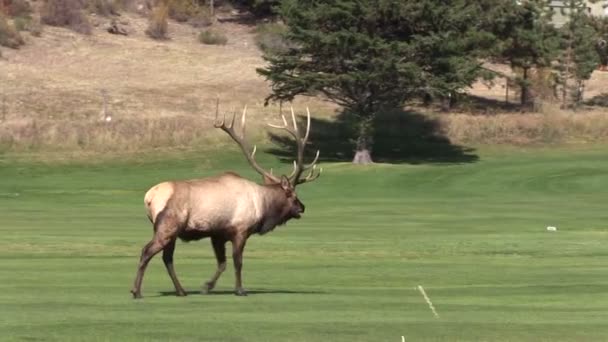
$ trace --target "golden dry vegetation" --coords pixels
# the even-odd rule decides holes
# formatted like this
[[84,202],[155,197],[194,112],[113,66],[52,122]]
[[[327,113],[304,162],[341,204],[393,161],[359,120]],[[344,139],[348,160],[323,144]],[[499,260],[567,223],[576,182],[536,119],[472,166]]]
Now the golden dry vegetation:
[[[147,18],[136,14],[124,14],[118,19],[129,28],[130,36],[114,36],[105,31],[111,18],[91,15],[92,35],[81,35],[62,28],[46,26],[41,38],[24,33],[26,44],[18,50],[3,49],[0,65],[0,147],[6,151],[71,151],[124,152],[155,148],[191,147],[218,143],[218,134],[211,129],[216,97],[220,98],[222,111],[239,110],[247,104],[251,133],[256,138],[263,137],[254,126],[276,119],[277,107],[264,107],[263,102],[270,86],[254,71],[265,64],[254,41],[255,26],[240,23],[234,11],[222,14],[214,28],[229,37],[227,45],[205,45],[198,42],[199,29],[173,21],[169,22],[169,40],[157,41],[146,36]],[[562,111],[549,102],[538,114],[497,113],[493,110],[481,116],[461,111],[455,114],[441,114],[437,116],[444,134],[457,143],[477,144],[484,143],[525,143],[599,141],[607,139],[608,115],[604,107],[576,113]],[[300,109],[309,105],[315,115],[328,118],[336,114],[338,107],[316,99],[301,98],[293,105]],[[471,94],[500,101],[504,100],[504,82],[497,80],[491,89],[480,82],[471,89]],[[608,73],[596,73],[586,89],[588,98],[605,93],[608,85]],[[107,95],[106,109],[104,113],[104,91]],[[105,122],[105,113],[113,119]]]

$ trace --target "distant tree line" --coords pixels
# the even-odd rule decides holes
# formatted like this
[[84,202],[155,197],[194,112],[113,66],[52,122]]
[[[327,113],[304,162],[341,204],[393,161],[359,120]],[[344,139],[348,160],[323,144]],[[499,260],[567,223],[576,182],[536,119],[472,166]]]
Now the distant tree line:
[[[375,121],[379,114],[396,112],[412,101],[439,102],[447,109],[475,82],[481,79],[490,81],[498,77],[507,78],[519,91],[519,101],[522,108],[532,108],[541,97],[557,98],[565,109],[575,107],[582,102],[586,81],[601,63],[608,64],[608,19],[589,16],[585,0],[564,0],[560,15],[567,17],[565,25],[555,27],[549,0],[240,0],[143,0],[133,9],[133,0],[43,0],[40,19],[43,24],[68,27],[85,35],[92,31],[86,13],[91,12],[106,16],[114,15],[123,10],[137,10],[150,15],[149,37],[163,40],[167,35],[167,18],[201,27],[214,25],[217,6],[230,5],[267,22],[258,27],[258,44],[263,50],[267,65],[257,71],[270,82],[272,91],[266,102],[292,101],[298,95],[320,96],[343,107],[348,121],[354,129],[355,161],[364,163],[372,160]],[[16,48],[24,42],[19,33],[24,28],[40,33],[40,25],[33,22],[29,2],[25,0],[0,0],[0,44]],[[199,40],[207,44],[225,44],[228,39],[219,33],[207,30],[200,33]],[[510,65],[512,72],[502,74],[487,67],[493,63]]]
[[[390,112],[415,99],[437,99],[449,102],[480,78],[508,77],[520,90],[520,102],[523,107],[531,107],[539,95],[536,89],[545,86],[552,89],[551,96],[559,99],[564,107],[574,107],[581,103],[585,82],[600,63],[598,43],[606,28],[588,14],[586,1],[580,0],[564,0],[564,14],[568,19],[565,25],[557,28],[552,22],[553,12],[546,0],[420,0],[414,1],[392,0],[273,0],[271,8],[286,28],[283,34],[289,48],[265,54],[268,66],[257,71],[272,83],[272,93],[266,101],[290,101],[297,95],[319,95],[342,106],[352,119],[357,131],[354,161],[371,162],[372,140],[375,119],[379,113]],[[515,76],[503,75],[486,67],[488,61],[509,64]],[[532,77],[545,74],[544,85],[534,85]]]

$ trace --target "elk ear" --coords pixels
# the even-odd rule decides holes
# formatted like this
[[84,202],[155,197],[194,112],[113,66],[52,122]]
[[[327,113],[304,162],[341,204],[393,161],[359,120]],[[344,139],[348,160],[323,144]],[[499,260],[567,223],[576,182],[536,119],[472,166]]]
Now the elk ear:
[[293,189],[289,180],[286,176],[282,175],[281,178],[281,187],[285,190],[293,190]]

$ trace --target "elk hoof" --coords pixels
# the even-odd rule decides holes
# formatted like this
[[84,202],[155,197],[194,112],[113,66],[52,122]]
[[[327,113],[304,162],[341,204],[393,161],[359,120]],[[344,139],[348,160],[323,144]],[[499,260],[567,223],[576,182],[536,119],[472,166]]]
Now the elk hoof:
[[247,296],[247,291],[242,288],[239,288],[235,290],[235,295],[238,296]]
[[187,296],[187,293],[183,290],[181,291],[177,291],[176,294],[178,297],[182,297]]
[[202,286],[201,293],[204,294],[209,294],[214,287],[215,287],[215,283],[207,282]]
[[130,292],[132,293],[134,299],[139,299],[143,298],[140,292],[135,290],[131,290]]

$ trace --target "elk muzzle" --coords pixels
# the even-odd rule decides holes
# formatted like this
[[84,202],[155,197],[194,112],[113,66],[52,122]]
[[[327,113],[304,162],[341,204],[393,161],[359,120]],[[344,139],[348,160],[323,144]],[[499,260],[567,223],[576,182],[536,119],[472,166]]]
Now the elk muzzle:
[[301,218],[301,213],[302,215],[305,211],[305,205],[298,199],[296,199],[292,211],[292,216],[297,219]]

